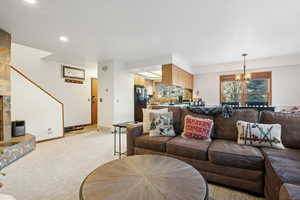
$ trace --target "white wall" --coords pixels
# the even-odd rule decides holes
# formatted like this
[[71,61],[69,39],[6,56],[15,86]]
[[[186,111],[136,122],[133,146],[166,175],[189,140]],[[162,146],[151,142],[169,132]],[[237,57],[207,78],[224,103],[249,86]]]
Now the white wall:
[[194,97],[196,97],[195,94],[199,89],[199,97],[200,97],[205,101],[207,105],[219,105],[219,78],[220,74],[216,73],[206,73],[208,74],[203,74],[195,76],[194,77],[194,89],[193,87]]
[[65,111],[65,116],[64,127],[91,123],[91,104],[90,100],[91,96],[91,84],[90,77],[97,77],[97,63],[93,64],[93,63],[81,67],[87,67],[86,72],[86,79],[83,84],[78,84],[66,83],[62,77],[61,63],[50,61],[48,61],[41,59],[49,55],[49,53],[44,51],[12,43],[12,58],[11,65],[15,67],[50,93],[64,103]]
[[[114,74],[113,63],[112,61],[110,61],[99,64],[98,69],[98,93],[99,99],[102,99],[101,103],[99,100],[98,109],[98,126],[105,127],[110,127],[113,123],[113,115],[114,111],[113,102],[113,94],[114,94],[113,90],[114,86],[113,75]],[[104,66],[108,67],[106,71],[102,70],[103,65]]]
[[114,123],[124,122],[129,121],[133,121],[134,119],[134,75],[128,72],[128,71],[123,64],[123,63],[115,61],[114,74]]
[[[272,71],[272,104],[275,106],[295,106],[300,105],[300,86],[299,82],[300,72],[300,64],[295,66],[275,67],[276,68],[261,69],[255,70],[255,72],[264,71]],[[240,73],[240,71],[232,71],[234,72],[218,73],[212,73],[200,74],[194,77],[194,95],[198,89],[200,93],[200,97],[203,98],[207,105],[219,105],[220,101],[219,93],[220,87],[220,78],[219,80],[220,75]]]
[[11,70],[11,110],[12,120],[26,120],[26,132],[36,136],[37,141],[53,138],[59,137],[63,136],[63,128],[62,105],[49,96],[36,86],[19,74],[13,70]]
[[299,82],[300,82],[299,78],[300,76],[300,65],[292,67],[286,67],[282,68],[274,69],[272,75],[273,85],[272,89],[273,89],[272,93],[273,97],[273,105],[278,106],[299,106],[300,104],[300,86]]
[[[98,127],[106,127],[111,128],[112,124],[121,122],[130,121],[134,121],[134,81],[133,74],[128,71],[123,63],[118,61],[108,61],[99,63],[98,68],[99,92],[99,96],[102,100],[98,107]],[[107,71],[102,70],[103,66],[107,66]]]

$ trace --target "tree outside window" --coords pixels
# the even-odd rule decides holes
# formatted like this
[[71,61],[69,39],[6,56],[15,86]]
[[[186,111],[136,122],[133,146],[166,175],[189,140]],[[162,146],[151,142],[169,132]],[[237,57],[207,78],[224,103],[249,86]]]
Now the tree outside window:
[[233,102],[240,102],[241,100],[242,86],[240,81],[225,81],[223,84],[224,90],[223,95],[224,93],[224,102],[228,103]]
[[236,75],[225,75],[220,77],[220,96],[221,100],[219,101],[223,104],[242,105],[271,105],[271,72],[260,72],[251,74],[252,79],[247,81],[236,81],[235,78]]

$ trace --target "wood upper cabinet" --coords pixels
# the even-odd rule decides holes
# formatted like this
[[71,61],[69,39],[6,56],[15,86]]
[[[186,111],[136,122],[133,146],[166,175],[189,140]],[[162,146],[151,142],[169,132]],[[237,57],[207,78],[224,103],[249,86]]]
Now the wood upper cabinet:
[[167,85],[174,85],[179,86],[186,89],[193,89],[193,75],[172,64],[162,65],[162,84]]
[[186,76],[186,80],[185,78],[186,82],[186,88],[191,89],[193,89],[194,76],[191,74],[187,73]]
[[145,86],[145,82],[146,84],[145,79],[145,78],[141,76],[137,75],[135,75],[134,78],[134,85]]

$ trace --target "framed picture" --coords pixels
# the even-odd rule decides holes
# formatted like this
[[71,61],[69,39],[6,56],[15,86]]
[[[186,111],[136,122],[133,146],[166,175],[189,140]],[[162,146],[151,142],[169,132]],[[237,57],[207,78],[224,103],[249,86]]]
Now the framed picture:
[[62,65],[63,77],[66,78],[76,79],[85,80],[85,70],[83,69],[73,67]]

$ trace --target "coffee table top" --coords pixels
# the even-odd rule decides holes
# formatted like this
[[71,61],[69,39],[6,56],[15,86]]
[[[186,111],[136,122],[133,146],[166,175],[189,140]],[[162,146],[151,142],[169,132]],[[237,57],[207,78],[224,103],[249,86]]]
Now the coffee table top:
[[101,166],[92,172],[84,181],[81,186],[80,193],[80,200],[162,200],[204,200],[208,199],[207,184],[205,180],[199,172],[191,166],[184,162],[173,158],[153,155],[138,155],[112,161]]

